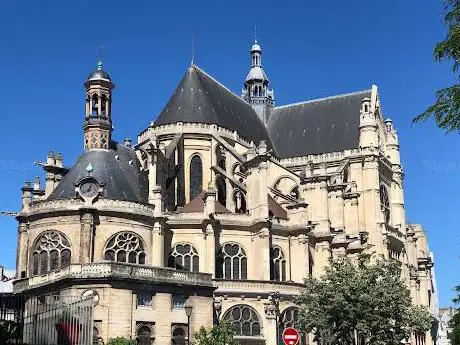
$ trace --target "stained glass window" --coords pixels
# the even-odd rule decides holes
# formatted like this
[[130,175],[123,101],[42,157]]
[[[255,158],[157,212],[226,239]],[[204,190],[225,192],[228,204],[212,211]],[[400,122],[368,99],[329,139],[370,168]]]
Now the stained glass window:
[[57,270],[65,266],[70,264],[71,258],[70,244],[66,237],[62,233],[55,231],[46,231],[38,237],[32,249],[32,255],[31,274],[36,275],[45,274],[53,270]]
[[245,305],[237,305],[230,308],[224,315],[223,319],[233,324],[237,336],[261,336],[261,324],[258,316],[256,312],[252,307]]
[[168,264],[169,267],[192,272],[199,272],[199,258],[197,250],[189,244],[176,244],[172,249],[169,257]]
[[[280,338],[278,343],[282,343],[282,339],[281,339],[283,331],[285,328],[292,327],[298,329],[299,329],[299,312],[297,308],[295,307],[290,307],[286,309],[285,309],[280,316],[279,323],[279,331],[278,333]],[[301,338],[299,344],[301,345],[305,345],[307,342],[307,335],[305,334],[301,334]]]
[[200,157],[201,156],[196,155],[192,157],[190,164],[190,201],[202,192],[202,187],[203,181],[202,183],[203,176],[202,161]]
[[228,243],[223,246],[220,251],[216,259],[217,261],[216,266],[217,270],[216,274],[218,278],[231,279],[247,279],[247,257],[245,252],[243,248],[239,245],[235,243]]
[[389,225],[390,219],[390,205],[388,193],[387,189],[384,185],[380,185],[380,202],[381,210],[383,214],[385,223]]
[[285,281],[286,279],[286,260],[283,252],[280,247],[276,247],[276,246],[270,249],[271,265],[271,280],[280,281]]
[[119,232],[108,241],[104,255],[105,260],[114,261],[125,263],[145,264],[145,254],[143,242],[137,234],[130,232]]

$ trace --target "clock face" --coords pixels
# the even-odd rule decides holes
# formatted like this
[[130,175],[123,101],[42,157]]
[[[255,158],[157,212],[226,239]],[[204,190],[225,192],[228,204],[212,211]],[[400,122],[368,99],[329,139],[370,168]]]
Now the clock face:
[[91,290],[87,290],[82,293],[82,297],[92,297],[93,299],[94,305],[97,305],[99,301],[100,298],[98,293],[97,292],[97,291],[90,289]]
[[89,198],[95,197],[98,194],[99,190],[99,186],[96,182],[91,180],[88,180],[83,182],[80,186],[80,194],[82,197]]

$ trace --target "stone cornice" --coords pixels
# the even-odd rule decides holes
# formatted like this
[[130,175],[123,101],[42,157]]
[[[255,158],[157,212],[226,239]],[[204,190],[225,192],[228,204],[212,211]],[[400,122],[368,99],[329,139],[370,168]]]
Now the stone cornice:
[[31,205],[30,209],[26,212],[20,212],[17,217],[18,221],[21,221],[22,219],[31,217],[36,218],[47,216],[51,213],[56,214],[72,214],[89,208],[98,212],[111,212],[150,217],[154,217],[154,209],[153,205],[147,204],[142,204],[133,202],[107,199],[103,199],[99,199],[93,204],[89,206],[79,199],[62,199],[36,202]]
[[289,296],[298,295],[304,290],[304,285],[299,283],[291,282],[268,281],[252,280],[233,280],[215,279],[214,283],[217,288],[215,292],[215,296],[239,296],[243,295],[249,297],[255,297],[260,296],[261,298],[265,298],[274,291],[279,291],[281,295]]

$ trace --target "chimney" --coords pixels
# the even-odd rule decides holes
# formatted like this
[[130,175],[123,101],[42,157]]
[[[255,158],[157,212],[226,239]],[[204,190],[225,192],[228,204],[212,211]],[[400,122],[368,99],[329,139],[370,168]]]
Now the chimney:
[[47,165],[52,166],[56,165],[55,164],[55,156],[53,151],[49,151],[47,158]]
[[62,168],[63,166],[63,157],[61,152],[58,152],[55,157],[55,165],[58,167]]
[[124,141],[124,146],[128,147],[129,148],[133,147],[132,146],[132,140],[129,138],[125,138]]
[[37,175],[34,179],[33,188],[35,191],[40,189],[40,179]]

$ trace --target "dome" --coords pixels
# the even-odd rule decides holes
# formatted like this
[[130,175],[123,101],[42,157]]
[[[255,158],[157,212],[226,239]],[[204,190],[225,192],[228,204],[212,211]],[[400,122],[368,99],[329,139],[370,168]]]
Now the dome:
[[261,52],[261,48],[259,44],[256,42],[252,45],[251,52],[257,52],[255,51]]
[[87,79],[88,80],[94,80],[101,79],[111,81],[111,78],[109,74],[103,70],[101,68],[90,73]]
[[64,199],[72,199],[76,197],[75,184],[82,178],[88,175],[87,167],[91,164],[92,170],[91,175],[100,183],[104,183],[104,190],[102,198],[117,200],[147,203],[148,199],[148,181],[146,173],[140,170],[140,164],[133,149],[129,148],[112,141],[110,150],[98,149],[94,149],[86,151],[80,156],[75,164],[49,196],[47,200]]
[[246,82],[251,80],[255,80],[268,81],[268,78],[266,74],[263,69],[259,66],[253,66],[248,73],[246,78]]

